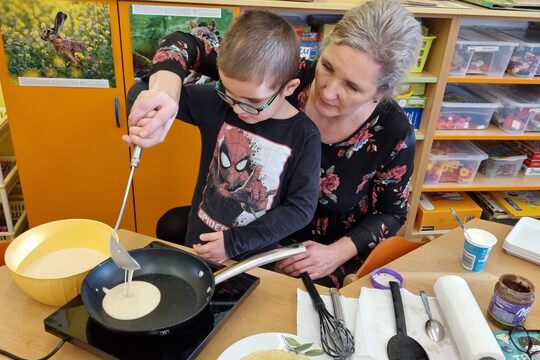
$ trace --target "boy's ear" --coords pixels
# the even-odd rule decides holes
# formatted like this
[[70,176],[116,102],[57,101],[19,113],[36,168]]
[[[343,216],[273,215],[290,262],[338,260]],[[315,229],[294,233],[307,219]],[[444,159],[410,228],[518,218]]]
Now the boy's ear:
[[300,84],[300,80],[298,78],[294,78],[287,83],[284,88],[284,94],[285,96],[289,96],[293,94],[296,89],[299,85]]

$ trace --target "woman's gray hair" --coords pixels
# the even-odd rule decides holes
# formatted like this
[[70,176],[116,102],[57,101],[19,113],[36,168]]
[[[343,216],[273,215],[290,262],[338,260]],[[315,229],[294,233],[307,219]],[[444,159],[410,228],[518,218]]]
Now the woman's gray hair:
[[370,55],[376,63],[380,65],[380,73],[378,77],[378,90],[386,97],[391,97],[395,89],[403,78],[407,75],[410,69],[417,61],[419,51],[422,45],[421,25],[410,12],[405,9],[397,0],[371,0],[347,11],[323,44],[323,50],[329,40],[338,45],[346,45],[356,50],[364,52]]

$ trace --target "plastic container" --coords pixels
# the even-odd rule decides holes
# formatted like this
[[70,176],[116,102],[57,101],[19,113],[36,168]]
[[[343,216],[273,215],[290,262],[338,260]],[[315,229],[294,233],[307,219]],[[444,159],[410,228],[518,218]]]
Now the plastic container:
[[433,35],[424,35],[423,37],[423,41],[422,46],[420,50],[418,59],[417,60],[417,65],[410,70],[411,73],[418,73],[422,72],[430,50],[433,40],[437,37]]
[[531,281],[521,276],[513,274],[503,274],[495,285],[493,295],[488,308],[488,313],[495,321],[499,327],[509,330],[514,326],[523,324],[526,320],[529,314],[535,299],[535,286]]
[[537,74],[540,61],[540,32],[528,29],[512,28],[508,29],[504,29],[499,33],[507,36],[520,42],[518,44],[514,49],[513,53],[510,59],[506,72],[518,77],[531,78]]
[[446,182],[469,183],[473,181],[481,161],[487,159],[488,155],[477,147],[470,141],[461,141],[435,140],[433,143],[426,170],[424,181],[425,184],[436,184],[440,182]]
[[448,84],[446,88],[436,129],[485,129],[488,125],[495,109],[500,106],[500,103],[489,100],[476,93],[469,88],[461,85],[452,84]]
[[464,27],[460,30],[456,43],[456,47],[450,71],[450,75],[457,76],[463,76],[466,74],[481,74],[493,77],[502,77],[504,74],[514,49],[518,45],[518,41],[507,41],[496,38],[489,33],[481,31],[480,29],[471,27]]
[[526,130],[531,130],[528,126],[531,119],[534,119],[534,130],[540,130],[540,91],[536,88],[528,86],[490,85],[473,85],[472,87],[476,92],[489,99],[500,102],[501,106],[494,111],[492,121],[505,131],[512,133],[522,133]]
[[426,96],[411,96],[407,97],[404,97],[396,99],[397,103],[402,107],[404,112],[408,116],[409,122],[413,125],[415,129],[418,129],[419,127],[423,111],[425,107],[426,101]]
[[519,173],[522,163],[527,157],[509,143],[504,141],[475,141],[474,144],[480,149],[488,154],[489,158],[483,161],[480,166],[479,171],[487,177],[515,177]]

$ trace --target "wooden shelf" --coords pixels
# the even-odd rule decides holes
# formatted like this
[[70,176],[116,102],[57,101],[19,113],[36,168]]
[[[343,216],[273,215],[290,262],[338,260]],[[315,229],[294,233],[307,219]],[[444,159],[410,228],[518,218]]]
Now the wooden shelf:
[[540,140],[540,132],[527,132],[520,134],[515,134],[507,132],[503,130],[494,124],[490,124],[487,129],[479,130],[435,130],[433,139],[438,140]]
[[529,78],[525,78],[517,77],[505,74],[503,77],[489,77],[482,75],[468,75],[463,77],[459,77],[449,76],[447,80],[448,83],[475,83],[498,84],[540,84],[540,77]]
[[401,82],[406,83],[436,83],[438,80],[437,76],[434,75],[426,71],[424,71],[420,73],[411,73]]
[[536,190],[540,189],[540,176],[531,175],[527,176],[520,174],[516,177],[496,178],[490,178],[478,173],[472,183],[461,184],[448,182],[429,185],[424,184],[422,187],[422,192],[431,192],[462,191],[491,191],[514,190]]

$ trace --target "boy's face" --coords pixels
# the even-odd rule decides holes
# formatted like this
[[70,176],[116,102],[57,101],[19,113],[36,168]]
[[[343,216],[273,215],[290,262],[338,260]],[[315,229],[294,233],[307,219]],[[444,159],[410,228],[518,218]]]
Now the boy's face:
[[229,77],[220,72],[220,83],[216,83],[216,90],[223,100],[229,104],[240,119],[246,123],[253,124],[272,118],[278,119],[291,117],[286,115],[284,110],[285,98],[288,92],[286,84],[277,89],[267,87],[269,86],[266,81],[262,83],[252,80],[240,80]]

